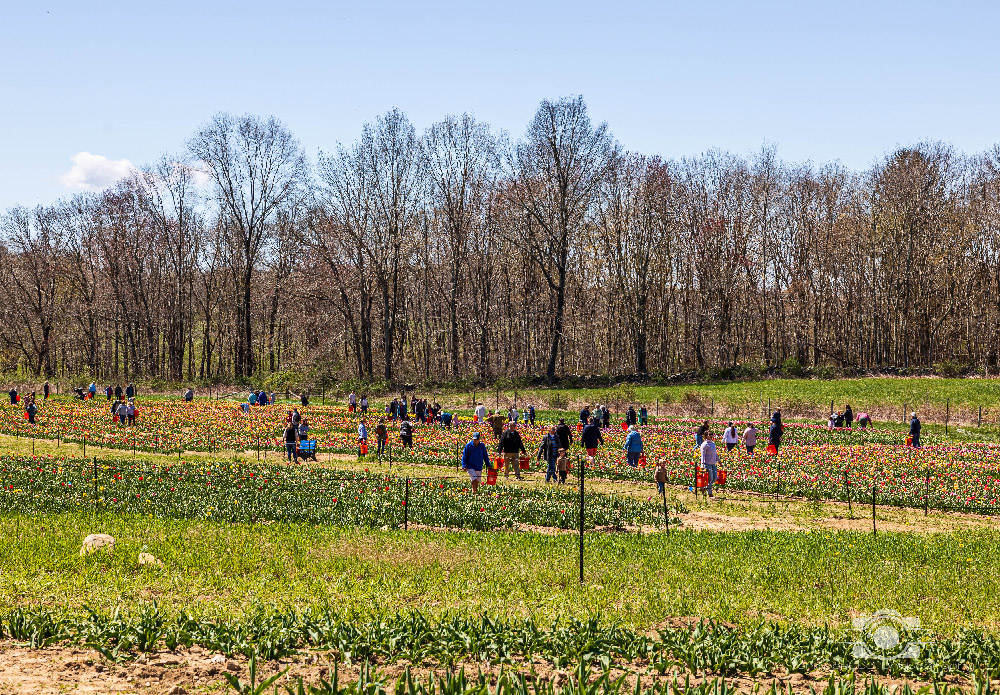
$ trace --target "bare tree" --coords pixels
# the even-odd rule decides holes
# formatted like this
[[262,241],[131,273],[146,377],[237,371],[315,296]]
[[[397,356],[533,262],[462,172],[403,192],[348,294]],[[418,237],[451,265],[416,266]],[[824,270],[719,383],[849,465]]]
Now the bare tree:
[[282,204],[300,194],[300,186],[304,183],[307,167],[301,148],[290,132],[274,116],[264,119],[251,115],[237,117],[219,113],[188,142],[191,156],[204,163],[214,183],[221,214],[226,218],[239,253],[234,255],[238,297],[237,312],[239,326],[235,346],[235,373],[239,376],[250,376],[255,370],[252,321],[251,286],[254,272],[265,243],[265,237],[273,232],[274,215]]

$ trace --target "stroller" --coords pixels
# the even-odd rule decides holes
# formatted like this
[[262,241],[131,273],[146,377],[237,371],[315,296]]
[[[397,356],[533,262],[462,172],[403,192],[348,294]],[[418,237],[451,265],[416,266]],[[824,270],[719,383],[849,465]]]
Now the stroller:
[[84,388],[80,387],[74,387],[74,392],[81,401],[86,399]]

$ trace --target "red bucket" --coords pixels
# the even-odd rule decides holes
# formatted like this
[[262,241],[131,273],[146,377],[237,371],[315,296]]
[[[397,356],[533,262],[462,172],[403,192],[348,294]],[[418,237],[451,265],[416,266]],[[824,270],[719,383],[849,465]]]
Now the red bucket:
[[492,469],[487,472],[486,485],[495,485],[497,480],[497,471],[494,469]]
[[521,470],[526,470],[529,468],[529,464],[530,460],[527,456],[521,456],[519,459],[519,466]]
[[772,455],[776,455],[777,453],[777,447],[773,444],[769,444],[766,449],[767,453]]

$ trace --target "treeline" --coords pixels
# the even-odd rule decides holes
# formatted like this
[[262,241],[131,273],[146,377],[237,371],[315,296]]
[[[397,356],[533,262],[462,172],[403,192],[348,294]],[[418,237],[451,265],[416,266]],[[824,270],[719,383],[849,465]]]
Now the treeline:
[[292,370],[317,380],[414,381],[512,378],[532,375],[669,373],[781,364],[861,370],[997,365],[1000,323],[1000,148],[969,157],[935,142],[900,148],[863,173],[837,165],[785,164],[768,147],[748,158],[717,151],[675,161],[623,150],[605,124],[593,125],[581,97],[542,102],[522,138],[512,139],[467,115],[446,118],[421,133],[396,109],[362,127],[360,138],[309,160],[292,134],[277,119],[219,114],[192,136],[182,152],[143,168],[101,194],[84,194],[34,209],[14,208],[2,215],[0,249],[6,281],[0,284],[0,337],[4,367],[44,375],[88,373],[98,377],[224,380]]

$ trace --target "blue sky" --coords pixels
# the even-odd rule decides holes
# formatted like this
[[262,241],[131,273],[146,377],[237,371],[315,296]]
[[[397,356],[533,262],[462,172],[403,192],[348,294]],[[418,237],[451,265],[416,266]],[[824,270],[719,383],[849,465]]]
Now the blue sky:
[[595,121],[606,120],[624,147],[667,157],[695,155],[714,147],[747,154],[771,142],[786,161],[837,161],[863,169],[895,146],[927,139],[946,141],[971,154],[1000,142],[1000,51],[997,47],[998,4],[983,2],[520,2],[186,2],[19,2],[0,0],[0,211],[15,204],[47,203],[86,187],[98,187],[124,169],[120,159],[139,165],[180,149],[196,128],[218,110],[278,115],[297,136],[310,156],[358,137],[362,123],[395,106],[405,110],[420,130],[446,114],[469,111],[496,127],[521,135],[540,99],[583,93]]

